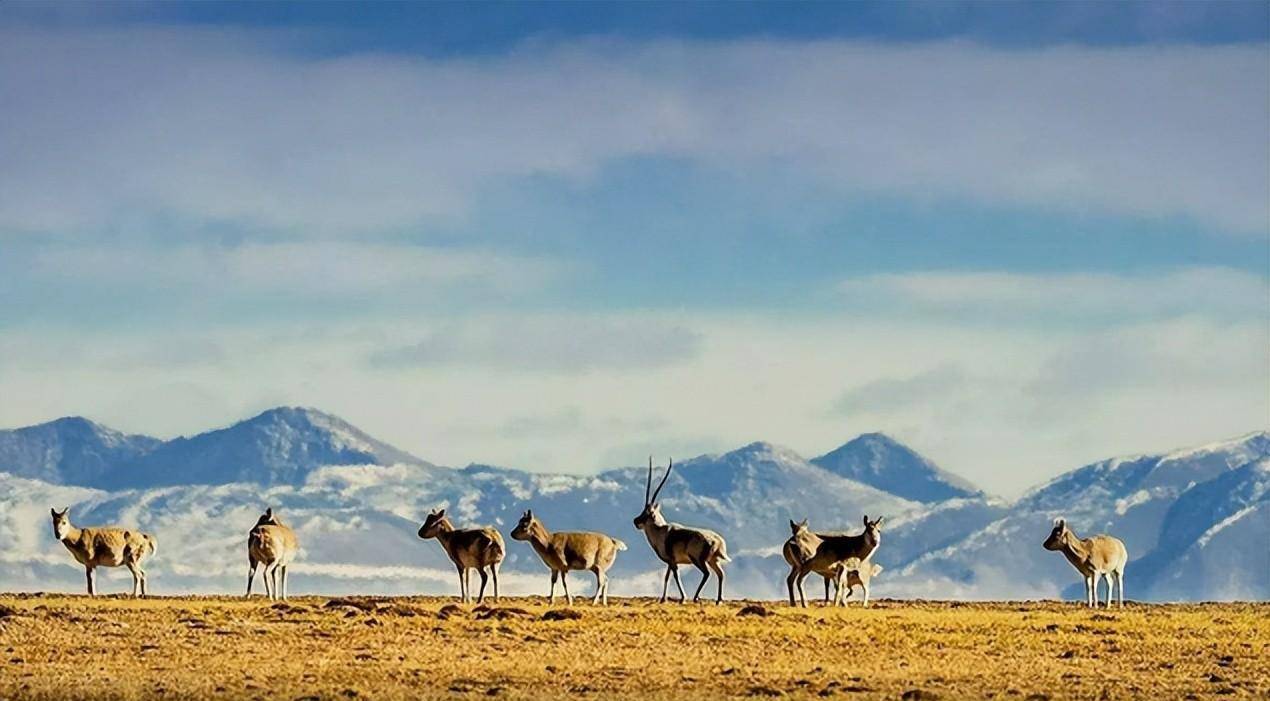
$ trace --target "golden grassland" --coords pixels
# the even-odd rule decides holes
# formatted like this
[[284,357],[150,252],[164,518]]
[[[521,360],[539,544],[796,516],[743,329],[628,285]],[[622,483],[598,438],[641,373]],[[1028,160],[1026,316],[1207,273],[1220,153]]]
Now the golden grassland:
[[514,598],[480,607],[432,597],[354,598],[298,597],[282,603],[226,597],[128,598],[0,594],[0,699],[201,698],[317,699],[384,698],[722,698],[735,697],[1056,699],[1270,697],[1270,604],[1130,605],[1122,611],[1094,611],[1066,603],[960,603],[877,601],[870,607],[795,609],[773,602],[696,606],[621,599],[602,609],[583,602],[549,609],[542,598]]

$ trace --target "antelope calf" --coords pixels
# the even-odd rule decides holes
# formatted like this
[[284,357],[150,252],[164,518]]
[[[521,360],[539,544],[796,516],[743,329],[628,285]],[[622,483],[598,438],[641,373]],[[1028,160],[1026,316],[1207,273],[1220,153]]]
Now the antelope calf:
[[1062,552],[1067,559],[1081,574],[1085,583],[1087,606],[1098,607],[1098,584],[1103,576],[1107,576],[1108,586],[1107,607],[1111,608],[1114,591],[1118,587],[1120,608],[1124,606],[1123,577],[1124,569],[1128,558],[1127,551],[1122,541],[1109,535],[1102,534],[1083,539],[1078,537],[1067,525],[1065,519],[1057,518],[1050,534],[1043,544],[1044,549]]
[[[790,574],[800,594],[804,591],[803,584],[805,579],[810,573],[815,572],[827,578],[839,579],[841,565],[851,557],[862,561],[870,558],[880,543],[880,535],[883,518],[871,520],[866,514],[863,519],[865,531],[859,535],[823,534],[814,534],[819,541],[812,556],[797,565],[790,564],[796,569]],[[801,596],[801,606],[806,606],[805,595]],[[826,581],[826,593],[829,587]]]
[[870,588],[871,579],[879,575],[883,569],[882,565],[874,564],[869,559],[849,558],[837,566],[839,572],[835,579],[836,587],[835,605],[845,606],[845,599],[853,594],[855,587],[860,587],[863,592],[863,606],[867,607],[869,602]]
[[551,584],[549,602],[554,605],[556,583],[558,578],[563,586],[567,603],[572,606],[572,598],[568,591],[566,578],[568,570],[589,570],[595,574],[597,585],[592,604],[607,603],[608,578],[607,571],[613,563],[618,551],[626,550],[626,545],[621,541],[600,533],[590,532],[549,532],[540,520],[527,509],[510,535],[514,539],[528,542],[551,571]]
[[482,603],[487,582],[492,576],[494,600],[499,599],[498,568],[506,554],[502,535],[493,527],[481,527],[469,529],[455,529],[447,517],[444,509],[431,511],[418,532],[419,539],[436,538],[457,568],[460,582],[461,602],[466,603],[470,600],[470,569],[477,569],[481,582],[477,603]]
[[284,524],[272,511],[271,506],[259,519],[248,535],[248,551],[249,567],[246,596],[250,598],[254,577],[259,567],[263,566],[262,576],[267,596],[271,599],[285,599],[287,595],[287,571],[289,565],[298,552],[298,542],[293,530]]
[[127,566],[133,577],[133,597],[143,597],[148,595],[147,578],[142,562],[156,552],[157,542],[154,536],[140,531],[114,527],[77,528],[70,523],[68,506],[60,512],[50,508],[54,535],[86,569],[87,591],[90,596],[95,596],[95,568],[100,566],[107,567]]
[[677,567],[681,564],[692,564],[702,572],[703,577],[694,595],[694,604],[700,600],[700,594],[713,570],[718,579],[717,604],[721,603],[725,578],[722,564],[731,561],[726,552],[726,544],[722,536],[711,530],[686,526],[666,521],[656,501],[673,468],[672,460],[656,490],[652,491],[652,462],[650,457],[644,508],[633,521],[636,528],[643,531],[650,545],[656,554],[667,566],[660,603],[666,602],[669,579],[673,575],[680,594],[680,604],[686,599]]

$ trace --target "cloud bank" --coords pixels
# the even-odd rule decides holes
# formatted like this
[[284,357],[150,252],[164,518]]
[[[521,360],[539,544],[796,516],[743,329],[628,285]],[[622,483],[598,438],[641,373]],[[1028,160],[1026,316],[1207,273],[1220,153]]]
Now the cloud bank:
[[1223,231],[1263,234],[1270,226],[1267,123],[1270,119],[1270,71],[1263,46],[1100,49],[1066,46],[1022,53],[962,43],[891,45],[844,42],[631,43],[595,40],[533,46],[494,57],[437,60],[370,53],[319,59],[286,50],[277,36],[209,30],[146,28],[48,30],[10,26],[0,29],[0,89],[9,105],[0,138],[7,165],[0,175],[0,232],[161,230],[169,222],[224,223],[293,235],[350,236],[463,218],[479,189],[504,179],[549,176],[583,181],[608,163],[641,156],[684,159],[720,169],[786,166],[843,190],[962,197],[989,202],[1156,217],[1187,217]]

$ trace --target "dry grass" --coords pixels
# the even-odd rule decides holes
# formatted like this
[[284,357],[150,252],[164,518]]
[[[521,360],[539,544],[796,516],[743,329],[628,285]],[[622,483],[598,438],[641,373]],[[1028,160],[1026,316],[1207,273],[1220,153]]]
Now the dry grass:
[[542,599],[508,599],[489,609],[456,606],[447,598],[298,598],[286,603],[223,598],[87,599],[83,597],[0,595],[0,699],[177,698],[343,699],[348,698],[697,698],[782,696],[850,698],[993,698],[997,699],[1270,696],[1270,604],[1131,606],[1123,612],[1092,612],[1070,603],[974,604],[879,602],[872,608],[794,610],[780,604],[762,603],[758,614],[741,615],[743,602],[721,606],[658,606],[647,601],[619,600],[607,609],[576,605],[577,616],[549,616]]

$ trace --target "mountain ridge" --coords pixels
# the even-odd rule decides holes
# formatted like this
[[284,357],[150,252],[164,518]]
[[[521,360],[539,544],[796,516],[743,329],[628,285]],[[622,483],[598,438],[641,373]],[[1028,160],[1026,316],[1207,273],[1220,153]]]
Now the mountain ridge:
[[862,434],[830,452],[810,460],[810,462],[830,471],[913,501],[932,503],[947,499],[983,496],[984,492],[969,481],[937,466],[933,462],[881,431]]
[[[660,567],[630,523],[643,503],[646,466],[618,467],[590,475],[540,473],[475,463],[456,469],[433,465],[371,437],[340,418],[315,409],[278,407],[220,429],[168,441],[128,435],[72,417],[24,429],[0,431],[0,450],[20,430],[41,450],[21,452],[53,482],[0,469],[0,587],[33,587],[56,579],[72,591],[82,576],[48,540],[47,507],[71,505],[78,523],[125,522],[160,533],[170,552],[216,544],[203,567],[172,563],[164,574],[172,585],[202,592],[236,585],[241,528],[268,505],[283,510],[301,535],[315,590],[417,593],[417,576],[433,591],[447,591],[449,564],[439,549],[421,545],[414,533],[418,520],[432,508],[448,507],[458,523],[510,528],[524,508],[533,508],[553,530],[603,530],[632,544],[614,569],[625,594],[647,594],[658,586]],[[1263,553],[1248,554],[1249,544],[1270,530],[1270,431],[1257,431],[1223,441],[1159,454],[1105,459],[1064,473],[1011,502],[981,493],[932,501],[910,499],[826,468],[779,444],[759,440],[726,452],[678,460],[660,498],[668,520],[716,529],[727,536],[732,556],[728,588],[741,596],[781,597],[785,565],[779,551],[790,519],[810,518],[815,530],[858,532],[861,514],[888,517],[876,561],[887,569],[879,584],[886,596],[937,598],[1080,598],[1079,584],[1065,560],[1039,547],[1053,517],[1065,516],[1082,535],[1105,530],[1124,539],[1130,551],[1130,598],[1270,598]],[[81,453],[56,450],[47,436],[92,437],[89,464],[111,446],[124,450],[126,466],[186,464],[182,455],[199,457],[186,475],[170,469],[157,480],[134,468],[130,485],[100,474],[104,488],[58,484],[65,471],[45,469]],[[856,462],[864,477],[915,469],[943,488],[951,483],[932,461],[907,459],[901,444],[880,433],[847,441],[866,456],[898,456],[895,463]],[[510,581],[535,581],[541,565],[531,551],[511,545],[505,565]],[[240,454],[265,462],[247,470],[236,459]]]

